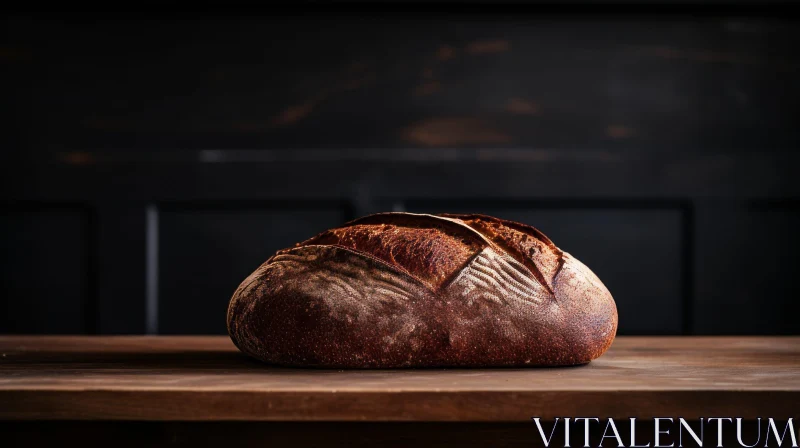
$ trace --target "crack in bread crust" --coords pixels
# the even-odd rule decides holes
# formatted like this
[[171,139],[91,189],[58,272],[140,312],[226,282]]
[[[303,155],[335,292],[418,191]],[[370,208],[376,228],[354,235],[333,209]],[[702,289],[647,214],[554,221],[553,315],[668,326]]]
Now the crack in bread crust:
[[547,288],[530,277],[526,268],[513,258],[507,255],[499,253],[491,247],[487,247],[476,255],[458,274],[447,287],[445,293],[450,300],[458,299],[470,304],[477,300],[487,300],[517,308],[521,306],[534,306],[553,296]]
[[418,215],[402,213],[388,213],[369,216],[326,231],[296,246],[300,247],[311,245],[329,245],[345,247],[368,254],[406,271],[436,290],[459,271],[478,251],[491,244],[480,233],[458,221],[430,215]]
[[564,254],[552,241],[536,228],[523,224],[483,215],[473,214],[467,215],[445,214],[441,216],[444,216],[460,220],[483,235],[529,269],[539,283],[547,289],[550,295],[554,295],[554,280],[563,266],[564,260]]
[[434,215],[394,212],[371,215],[347,223],[342,226],[328,230],[295,246],[300,247],[310,245],[331,245],[345,247],[371,255],[408,272],[434,289],[448,283],[484,248],[491,246],[510,255],[529,270],[531,275],[553,296],[553,280],[563,262],[562,253],[546,236],[533,227],[482,215]]

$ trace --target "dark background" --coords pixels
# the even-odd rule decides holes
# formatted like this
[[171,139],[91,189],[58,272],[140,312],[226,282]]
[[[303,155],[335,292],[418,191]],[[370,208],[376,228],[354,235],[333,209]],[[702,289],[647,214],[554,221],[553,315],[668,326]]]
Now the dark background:
[[0,143],[2,147],[0,233],[2,265],[0,333],[224,333],[227,302],[240,282],[275,251],[360,215],[387,210],[485,213],[533,224],[596,272],[616,298],[620,315],[620,334],[800,334],[800,288],[797,281],[800,218],[797,109],[800,105],[800,30],[795,19],[779,12],[718,5],[662,9],[658,16],[639,6],[609,10],[592,7],[425,7],[409,1],[399,10],[354,7],[228,14],[155,15],[6,13],[0,21]]

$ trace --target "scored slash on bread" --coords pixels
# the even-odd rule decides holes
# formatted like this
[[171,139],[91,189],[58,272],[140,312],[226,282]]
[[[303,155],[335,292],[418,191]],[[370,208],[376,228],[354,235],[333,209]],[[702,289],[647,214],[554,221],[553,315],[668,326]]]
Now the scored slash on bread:
[[288,366],[346,368],[539,366],[584,364],[601,355],[611,345],[617,329],[617,309],[609,292],[591,271],[531,226],[482,215],[434,215],[394,212],[365,216],[276,253],[244,281],[232,296],[228,311],[228,331],[234,343],[245,353],[269,363]]

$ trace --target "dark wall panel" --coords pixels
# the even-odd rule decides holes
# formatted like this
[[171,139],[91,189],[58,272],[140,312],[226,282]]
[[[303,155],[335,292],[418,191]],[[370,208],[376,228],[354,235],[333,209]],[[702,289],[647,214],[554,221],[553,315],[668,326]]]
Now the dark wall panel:
[[139,334],[145,331],[145,286],[146,270],[145,253],[146,249],[145,234],[145,204],[133,202],[113,202],[97,204],[97,261],[96,265],[97,297],[97,331],[101,334]]
[[583,208],[551,208],[521,203],[496,206],[482,204],[453,206],[452,204],[408,204],[407,211],[436,213],[441,212],[470,213],[483,213],[532,225],[546,234],[558,246],[588,266],[602,280],[614,297],[617,304],[620,318],[619,334],[682,334],[684,321],[683,232],[683,211],[679,208],[613,208],[614,205]]
[[29,209],[6,209],[0,213],[0,296],[4,297],[3,310],[0,314],[0,333],[37,334],[41,333],[78,334],[93,330],[94,322],[92,296],[89,274],[90,254],[90,214],[79,208],[43,206]]
[[748,204],[727,203],[706,205],[698,209],[696,256],[696,332],[702,334],[800,334],[800,284],[797,273],[800,266],[800,203],[793,201],[786,203],[761,201]]
[[225,333],[227,305],[234,291],[246,277],[278,250],[308,238],[326,229],[340,224],[349,218],[346,209],[335,204],[310,207],[291,207],[271,206],[234,208],[194,207],[161,211],[159,221],[159,332],[165,334],[188,333]]
[[795,24],[781,20],[635,16],[449,15],[425,21],[413,16],[269,16],[250,19],[114,21],[83,22],[12,19],[6,25],[8,37],[0,36],[1,92],[15,122],[13,138],[35,151],[72,152],[65,158],[84,159],[83,151],[94,149],[101,158],[127,148],[141,158],[159,150],[305,147],[324,148],[471,147],[556,148],[567,153],[618,151],[631,153],[742,150],[784,149],[798,145],[800,134],[790,113],[800,105],[799,58],[792,43],[799,38]]

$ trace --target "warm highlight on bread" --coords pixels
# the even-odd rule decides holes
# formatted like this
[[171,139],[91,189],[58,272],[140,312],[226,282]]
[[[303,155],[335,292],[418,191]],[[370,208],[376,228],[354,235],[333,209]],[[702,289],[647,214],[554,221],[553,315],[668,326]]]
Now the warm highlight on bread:
[[234,343],[246,354],[272,364],[302,367],[348,368],[543,366],[584,364],[602,355],[612,343],[617,330],[617,312],[614,300],[600,280],[584,265],[554,245],[545,235],[531,226],[481,215],[429,215],[405,213],[382,213],[361,218],[276,253],[240,284],[231,300],[227,314],[228,331]]

